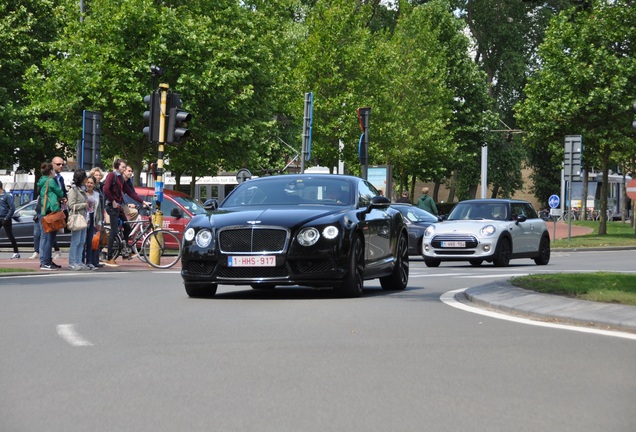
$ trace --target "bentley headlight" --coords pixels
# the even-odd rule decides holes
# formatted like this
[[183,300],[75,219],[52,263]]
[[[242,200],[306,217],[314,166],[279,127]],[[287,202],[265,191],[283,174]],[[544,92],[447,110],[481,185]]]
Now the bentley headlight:
[[210,230],[206,229],[201,229],[196,235],[196,245],[202,248],[206,248],[211,244],[212,240],[212,233]]
[[480,231],[481,235],[485,236],[489,236],[493,235],[496,231],[496,229],[494,225],[488,225],[480,229]]
[[310,227],[312,228],[305,228],[300,231],[297,237],[297,240],[301,246],[310,246],[315,244],[319,240],[320,236],[319,232],[316,228]]
[[195,231],[193,228],[189,228],[185,231],[184,236],[185,240],[189,242],[193,240],[195,235]]
[[424,234],[426,237],[430,237],[434,234],[435,230],[435,227],[432,225],[431,225],[427,227]]
[[339,232],[338,228],[335,226],[328,226],[323,230],[322,234],[325,238],[330,240],[335,238],[338,236]]

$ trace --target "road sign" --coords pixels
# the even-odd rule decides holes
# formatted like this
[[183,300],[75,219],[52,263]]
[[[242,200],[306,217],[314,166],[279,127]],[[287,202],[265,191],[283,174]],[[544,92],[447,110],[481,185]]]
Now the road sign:
[[634,180],[629,181],[626,186],[626,192],[629,198],[633,199],[631,200],[636,200],[636,179],[632,179]]
[[548,203],[551,209],[552,207],[553,209],[559,207],[560,203],[560,197],[557,195],[551,195],[549,198]]
[[583,148],[581,135],[567,135],[565,139],[564,160],[563,165],[564,175],[566,181],[581,181],[581,161]]
[[247,180],[250,180],[252,176],[250,171],[245,168],[243,168],[238,171],[236,175],[236,179],[239,184],[242,183]]

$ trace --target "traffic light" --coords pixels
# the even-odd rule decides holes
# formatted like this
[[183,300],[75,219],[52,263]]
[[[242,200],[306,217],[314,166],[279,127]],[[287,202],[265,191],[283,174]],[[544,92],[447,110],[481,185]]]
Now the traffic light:
[[172,93],[168,95],[168,101],[167,105],[168,111],[168,121],[166,137],[166,143],[178,142],[182,138],[186,138],[190,135],[190,131],[184,127],[184,122],[188,122],[191,118],[191,114],[185,111],[181,110],[182,102],[178,93]]
[[161,109],[160,105],[161,99],[161,94],[157,91],[153,91],[151,94],[144,97],[144,103],[149,105],[149,110],[145,111],[143,115],[144,119],[148,122],[148,125],[144,127],[143,132],[148,138],[150,142],[158,142],[160,138],[160,121]]

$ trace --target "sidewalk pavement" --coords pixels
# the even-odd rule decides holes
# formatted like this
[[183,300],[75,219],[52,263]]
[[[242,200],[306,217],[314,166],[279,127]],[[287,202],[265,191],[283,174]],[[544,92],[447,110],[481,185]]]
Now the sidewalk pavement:
[[[22,270],[31,271],[36,271],[39,273],[49,273],[70,272],[68,261],[68,253],[63,247],[62,252],[62,257],[57,259],[52,259],[55,263],[62,266],[60,270],[50,271],[40,270],[40,264],[39,259],[29,259],[33,252],[32,250],[20,252],[22,258],[13,260],[9,259],[13,253],[9,250],[0,251],[0,268],[15,268],[20,270],[20,273],[0,273],[0,277],[8,275],[24,274]],[[160,270],[155,268],[135,257],[128,260],[120,258],[115,261],[120,267],[111,267],[105,266],[91,272],[124,272],[137,271]],[[168,270],[181,270],[181,260],[176,265]]]
[[[612,329],[636,333],[636,306],[628,306],[593,302],[546,294],[542,294],[512,286],[510,283],[500,281],[467,289],[459,300],[468,301],[480,306],[526,317],[605,329]],[[9,260],[11,254],[9,250],[0,253],[0,267],[11,267],[45,272],[39,270],[39,260],[29,260],[32,251],[22,253],[22,258],[18,260]],[[551,238],[556,231],[556,239],[567,238],[569,229],[571,237],[590,233],[592,229],[573,225],[569,228],[567,223],[561,222],[547,222]],[[121,272],[154,270],[154,268],[136,258],[126,260],[118,259],[119,267],[103,267],[95,272]],[[68,254],[64,253],[56,263],[63,266],[62,271],[68,271]],[[169,270],[181,270],[181,261]],[[0,273],[0,277],[4,275],[13,275],[17,273]]]

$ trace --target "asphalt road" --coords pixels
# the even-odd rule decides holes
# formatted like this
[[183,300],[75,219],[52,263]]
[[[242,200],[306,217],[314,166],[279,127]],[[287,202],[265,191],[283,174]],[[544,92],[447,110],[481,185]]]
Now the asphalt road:
[[529,260],[515,261],[506,269],[443,263],[439,268],[427,269],[421,260],[412,261],[410,286],[405,292],[383,292],[376,281],[369,281],[362,299],[334,299],[329,292],[296,288],[261,291],[223,285],[214,299],[196,300],[186,297],[178,273],[168,271],[44,273],[29,276],[0,278],[0,430],[5,431],[343,431],[600,431],[636,431],[636,415],[632,406],[636,398],[636,341],[512,322],[476,314],[448,306],[439,299],[446,292],[530,272],[585,271],[596,270],[633,271],[633,251],[554,253],[550,265],[538,268]]

